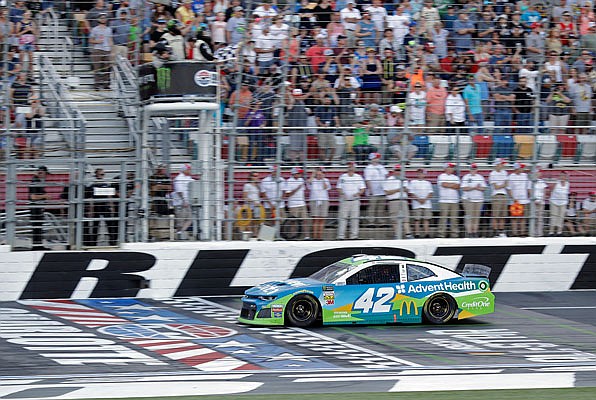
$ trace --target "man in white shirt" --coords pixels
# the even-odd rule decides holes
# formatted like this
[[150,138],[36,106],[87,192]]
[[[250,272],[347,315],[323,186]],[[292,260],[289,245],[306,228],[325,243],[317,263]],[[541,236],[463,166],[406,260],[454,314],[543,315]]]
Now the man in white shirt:
[[383,183],[387,177],[388,173],[384,166],[380,164],[381,154],[376,152],[368,154],[368,158],[370,162],[364,169],[364,179],[367,187],[368,207],[367,224],[373,227],[377,227],[385,224],[386,209],[385,208],[385,193],[383,189]]
[[174,190],[172,194],[172,199],[175,211],[176,224],[178,228],[176,233],[177,239],[184,239],[188,236],[186,232],[192,223],[191,215],[190,194],[190,188],[191,182],[195,180],[191,175],[191,164],[184,164],[181,168],[179,173],[175,178],[173,184]]
[[409,214],[408,203],[408,185],[407,181],[401,179],[401,164],[396,164],[388,176],[384,181],[382,185],[388,203],[390,216],[394,231],[394,239],[401,239],[401,233],[402,229],[400,227],[403,223],[403,230],[406,239],[412,239],[413,235],[411,234]]
[[279,14],[271,5],[268,1],[264,1],[253,11],[253,15],[254,15],[262,19],[263,25],[270,25],[273,18]]
[[308,232],[308,215],[305,197],[305,188],[306,184],[302,176],[304,172],[300,167],[294,167],[291,171],[291,177],[288,178],[285,183],[284,196],[287,202],[289,216],[297,219],[302,228],[301,231],[304,239],[309,239]]
[[529,211],[529,206],[532,186],[525,171],[525,165],[520,163],[514,163],[514,172],[510,174],[508,178],[507,191],[514,204],[513,210],[517,205],[521,205],[523,212],[519,215],[512,215],[512,232],[514,236],[526,236],[527,230],[527,219]]
[[285,219],[285,203],[282,199],[285,186],[285,181],[283,177],[277,174],[277,167],[272,165],[269,169],[269,174],[261,180],[260,186],[261,196],[264,199],[263,204],[266,214],[266,219],[269,224],[274,225],[277,217],[281,220]]
[[484,199],[484,192],[487,186],[484,177],[478,173],[478,169],[477,164],[473,163],[470,166],[470,172],[462,177],[462,197],[465,215],[464,218],[464,223],[467,237],[472,238],[479,238],[479,225],[481,212]]
[[505,160],[499,158],[495,162],[495,169],[489,173],[489,184],[491,188],[491,207],[492,227],[496,238],[497,237],[507,237],[505,231],[505,220],[507,216],[507,192],[508,174],[505,168],[506,164]]
[[308,180],[308,186],[310,193],[310,208],[312,220],[312,240],[323,240],[323,236],[325,223],[328,217],[329,203],[329,191],[331,188],[330,180],[325,177],[325,170],[323,167],[319,167],[313,172]]
[[366,187],[364,180],[361,175],[355,173],[356,166],[355,162],[349,162],[347,172],[343,174],[338,178],[337,187],[340,202],[338,216],[338,234],[337,239],[341,240],[345,239],[348,218],[350,222],[350,239],[357,239],[359,232],[360,204],[360,197],[364,194]]
[[270,68],[272,66],[274,59],[275,45],[277,41],[276,37],[270,34],[270,30],[269,27],[264,27],[261,34],[256,38],[255,43],[255,51],[257,54],[257,60],[260,71]]
[[564,221],[569,201],[570,186],[567,174],[563,171],[561,171],[557,180],[554,184],[551,191],[549,199],[550,222],[549,231],[549,236],[557,235],[558,236],[562,236],[563,232]]
[[[548,187],[547,183],[542,178],[542,170],[538,167],[537,167],[534,174],[533,191],[534,218],[532,219],[533,229],[533,236],[544,236],[544,214],[546,198],[546,191]],[[562,217],[563,218],[567,209],[564,206]],[[561,223],[562,225],[563,219],[562,218]]]
[[401,43],[408,32],[411,18],[410,15],[405,12],[405,8],[403,4],[399,4],[396,9],[393,16],[387,16],[387,22],[388,28],[392,28],[396,40]]
[[440,217],[439,228],[439,238],[446,238],[447,225],[448,219],[450,225],[451,237],[456,239],[459,235],[458,228],[459,200],[460,178],[454,174],[455,168],[455,164],[451,163],[447,163],[444,172],[438,176],[437,181],[439,200]]
[[376,30],[381,33],[377,36],[382,38],[382,33],[385,28],[387,15],[387,11],[383,5],[381,0],[373,0],[371,5],[370,5],[363,10],[369,12],[372,21],[375,25]]
[[355,0],[348,0],[347,3],[346,8],[340,10],[341,21],[345,28],[349,46],[354,46],[355,36],[354,31],[355,31],[357,23],[361,18],[360,12],[355,6]]
[[[430,238],[430,221],[432,218],[432,206],[431,199],[433,195],[433,188],[431,182],[425,178],[426,172],[423,168],[417,169],[417,178],[408,182],[408,189],[412,202],[412,212],[414,220],[414,232],[416,237],[423,238]],[[422,219],[422,232],[420,229],[420,222]]]
[[592,235],[596,233],[596,191],[592,191],[586,199],[582,203],[582,221],[583,227],[587,235]]

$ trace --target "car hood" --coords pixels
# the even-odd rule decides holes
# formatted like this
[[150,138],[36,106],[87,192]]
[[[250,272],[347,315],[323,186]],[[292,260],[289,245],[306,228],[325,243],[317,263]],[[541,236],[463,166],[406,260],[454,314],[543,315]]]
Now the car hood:
[[308,278],[299,278],[295,279],[290,279],[278,281],[270,281],[251,288],[245,291],[245,295],[254,296],[278,296],[281,294],[288,292],[292,292],[310,288],[324,284],[323,282]]

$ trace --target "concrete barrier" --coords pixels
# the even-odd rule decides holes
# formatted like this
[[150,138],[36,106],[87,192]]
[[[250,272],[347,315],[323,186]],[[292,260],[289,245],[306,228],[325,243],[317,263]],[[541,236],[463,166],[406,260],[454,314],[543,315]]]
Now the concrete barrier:
[[435,262],[456,270],[469,263],[485,264],[492,268],[490,279],[495,292],[558,291],[581,289],[596,289],[596,238],[573,238],[443,239],[368,241],[301,242],[173,242],[128,244],[117,250],[95,251],[12,252],[5,246],[0,246],[0,300],[108,297],[162,298],[175,296],[210,295],[240,295],[246,288],[262,282],[309,275],[320,268],[342,258],[357,254],[385,254],[398,255]]

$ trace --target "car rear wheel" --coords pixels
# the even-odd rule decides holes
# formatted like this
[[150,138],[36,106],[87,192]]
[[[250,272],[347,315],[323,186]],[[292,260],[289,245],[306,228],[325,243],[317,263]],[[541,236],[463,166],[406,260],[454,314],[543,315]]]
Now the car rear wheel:
[[298,295],[290,300],[286,308],[286,317],[289,324],[299,327],[308,327],[314,324],[317,318],[319,311],[319,305],[316,299],[308,295]]
[[429,299],[424,305],[423,312],[426,320],[433,324],[443,324],[449,322],[454,317],[456,309],[456,303],[452,297],[446,294],[436,294]]

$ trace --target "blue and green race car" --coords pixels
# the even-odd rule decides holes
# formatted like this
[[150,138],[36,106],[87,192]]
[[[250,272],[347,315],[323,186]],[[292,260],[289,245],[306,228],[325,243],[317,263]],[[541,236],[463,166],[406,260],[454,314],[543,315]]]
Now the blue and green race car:
[[442,266],[424,261],[394,256],[356,255],[327,266],[307,278],[291,279],[261,284],[245,291],[239,322],[256,325],[287,325],[307,327],[316,323],[329,324],[371,324],[428,322],[434,324],[444,324],[453,319],[464,319],[494,312],[495,298],[491,291],[488,278],[491,268],[477,264],[464,266],[461,274]]

